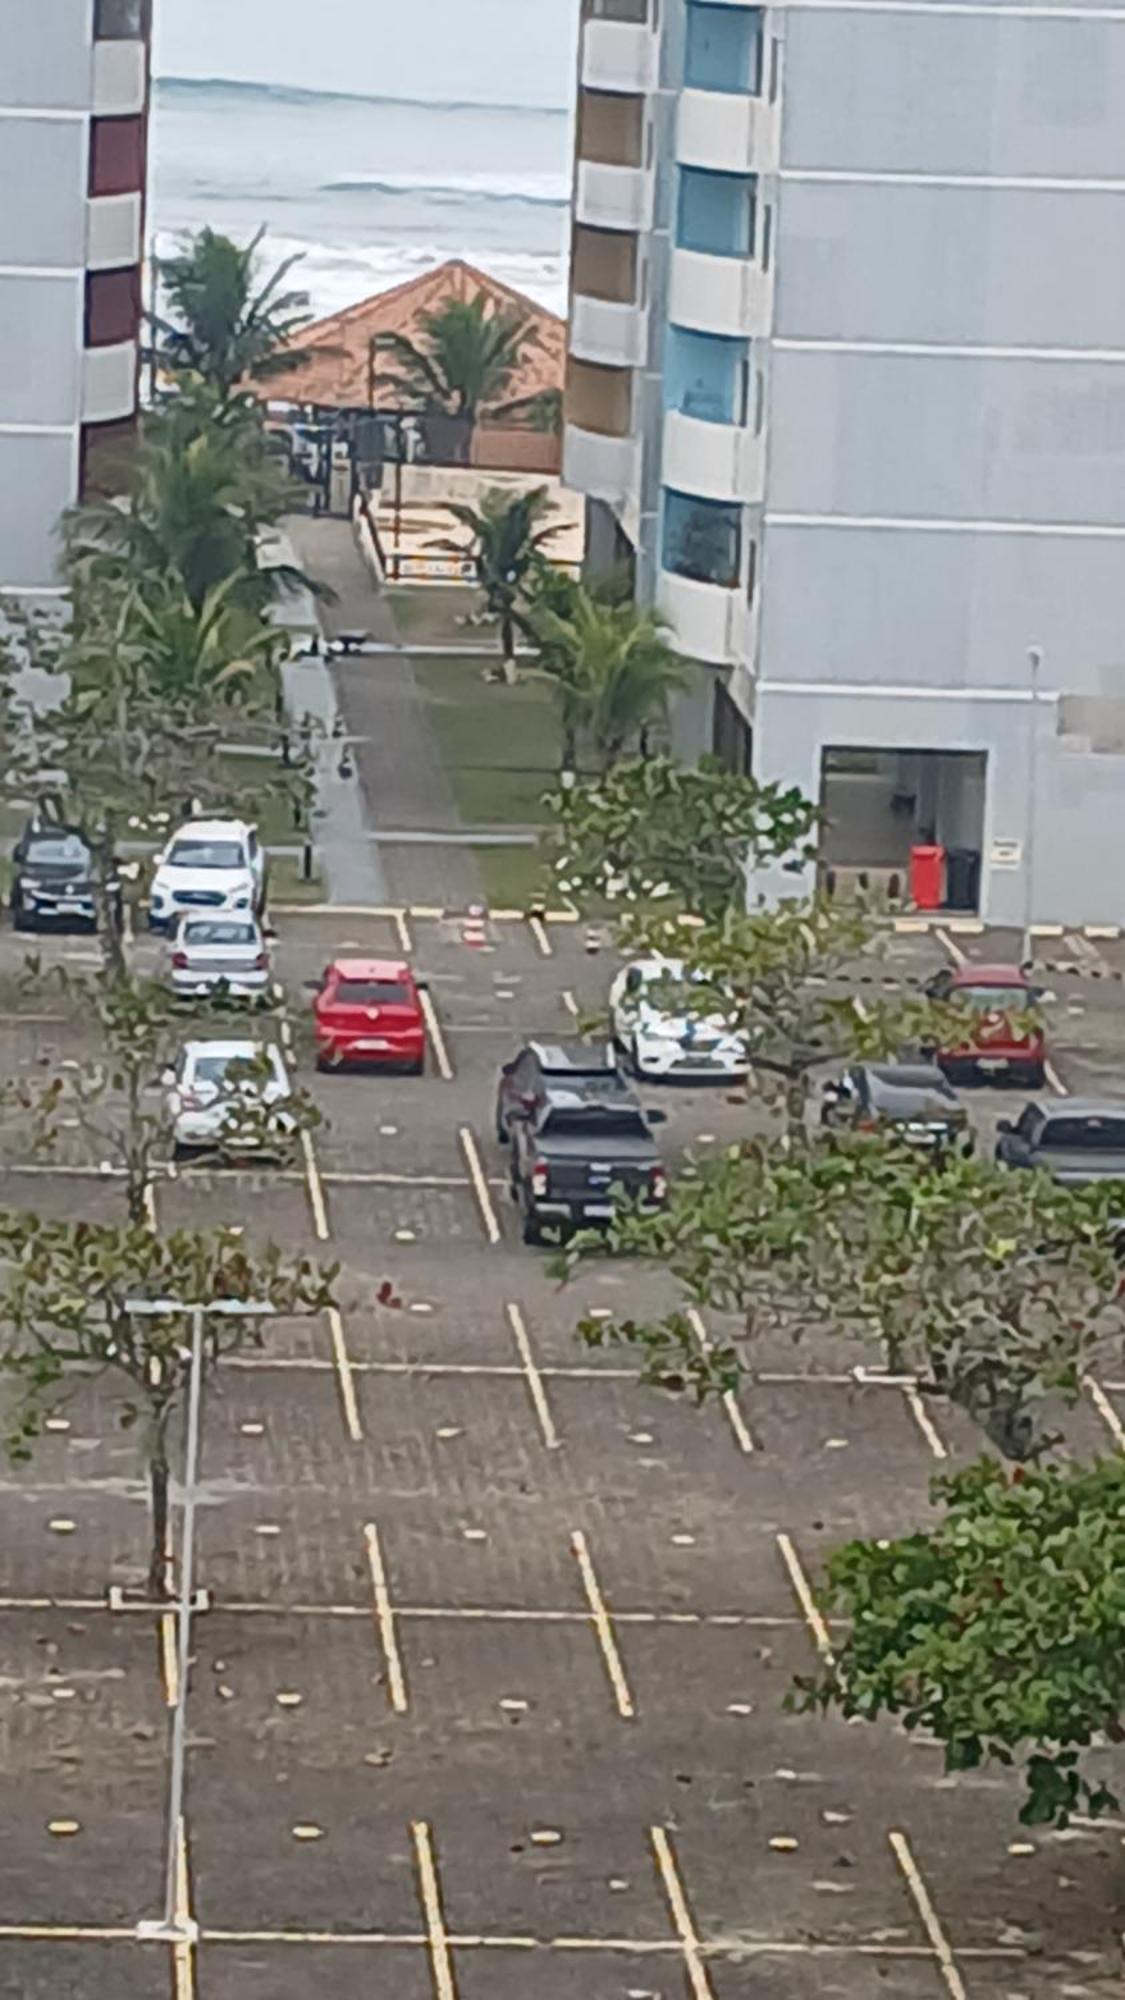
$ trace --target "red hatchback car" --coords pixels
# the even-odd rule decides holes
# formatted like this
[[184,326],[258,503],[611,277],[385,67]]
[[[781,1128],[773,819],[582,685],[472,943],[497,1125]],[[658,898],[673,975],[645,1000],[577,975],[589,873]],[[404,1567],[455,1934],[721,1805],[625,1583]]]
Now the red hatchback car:
[[418,984],[406,962],[341,958],[329,965],[315,990],[314,1017],[318,1069],[333,1069],[349,1064],[402,1068],[419,1075],[425,1068],[426,1031]]
[[944,969],[929,984],[927,991],[937,1000],[970,1007],[980,1018],[969,1044],[937,1052],[936,1061],[951,1081],[961,1077],[1010,1077],[1028,1087],[1039,1088],[1044,1082],[1047,1053],[1044,1031],[1035,1016],[1041,994],[1018,965],[965,963],[954,969]]

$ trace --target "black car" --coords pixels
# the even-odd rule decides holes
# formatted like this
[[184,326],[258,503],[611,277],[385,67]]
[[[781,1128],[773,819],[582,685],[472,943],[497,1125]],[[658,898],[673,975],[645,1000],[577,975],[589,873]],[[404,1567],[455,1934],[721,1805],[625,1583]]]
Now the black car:
[[1028,1103],[1017,1122],[1000,1121],[995,1156],[998,1163],[1013,1168],[1040,1168],[1061,1185],[1086,1186],[1109,1180],[1125,1180],[1125,1103],[1071,1099],[1055,1104]]
[[553,1085],[583,1086],[596,1081],[603,1090],[618,1088],[630,1103],[635,1101],[627,1082],[617,1069],[613,1046],[575,1039],[563,1041],[530,1040],[513,1060],[504,1065],[499,1076],[494,1126],[499,1144],[507,1145],[511,1135],[512,1112],[530,1113],[536,1109]]
[[[14,927],[18,930],[34,930],[46,924],[81,924],[96,927],[98,918],[95,891],[96,865],[88,843],[79,830],[63,825],[32,822],[24,828],[13,852],[13,877],[10,901]],[[121,886],[115,874],[107,885],[111,901],[120,920]]]
[[938,1065],[918,1062],[852,1066],[843,1077],[825,1086],[820,1122],[830,1128],[895,1133],[909,1144],[931,1151],[972,1151],[973,1141],[965,1108]]
[[649,1125],[663,1120],[663,1112],[645,1113],[636,1097],[616,1079],[602,1078],[548,1087],[531,1110],[510,1109],[511,1139],[510,1187],[521,1212],[523,1240],[530,1244],[541,1243],[545,1227],[564,1229],[611,1221],[617,1197],[623,1193],[656,1211],[667,1197],[667,1178]]

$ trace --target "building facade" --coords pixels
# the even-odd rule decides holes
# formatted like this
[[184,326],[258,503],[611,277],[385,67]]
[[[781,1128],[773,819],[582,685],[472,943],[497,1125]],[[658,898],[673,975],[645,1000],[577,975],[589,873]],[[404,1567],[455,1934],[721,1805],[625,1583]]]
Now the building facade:
[[1000,0],[797,0],[777,10],[737,0],[585,0],[580,72],[565,476],[588,495],[592,560],[633,559],[639,596],[664,609],[682,652],[702,664],[698,695],[678,719],[681,749],[719,748],[766,778],[798,783],[825,808],[824,864],[902,880],[911,846],[931,840],[952,851],[946,898],[995,922],[1125,922],[1125,872],[1112,865],[1125,816],[1125,119],[1125,8]]
[[0,591],[47,602],[60,596],[58,518],[117,456],[136,419],[141,321],[149,85],[149,0],[0,0],[0,350]]

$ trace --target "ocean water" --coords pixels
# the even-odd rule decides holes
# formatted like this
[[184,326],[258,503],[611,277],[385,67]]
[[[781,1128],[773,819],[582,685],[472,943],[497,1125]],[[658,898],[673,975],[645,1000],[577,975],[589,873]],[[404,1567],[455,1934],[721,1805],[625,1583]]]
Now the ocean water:
[[179,235],[207,224],[241,240],[266,223],[273,258],[300,253],[304,259],[290,282],[307,290],[319,317],[419,274],[450,257],[463,257],[557,312],[565,310],[571,143],[569,113],[509,104],[438,102],[350,95],[264,84],[163,78],[155,85],[151,217],[159,252],[166,253]]

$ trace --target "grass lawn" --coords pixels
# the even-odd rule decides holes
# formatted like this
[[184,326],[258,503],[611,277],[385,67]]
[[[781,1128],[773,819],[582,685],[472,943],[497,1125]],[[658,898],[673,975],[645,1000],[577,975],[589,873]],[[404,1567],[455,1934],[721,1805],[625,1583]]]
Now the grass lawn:
[[546,816],[541,795],[555,784],[558,769],[559,733],[551,691],[545,679],[526,675],[514,686],[484,680],[481,661],[437,657],[413,660],[414,675],[427,700],[430,720],[462,818],[467,826],[542,824]]
[[385,596],[398,636],[405,645],[473,644],[486,646],[497,644],[493,627],[480,628],[465,622],[482,607],[480,594],[475,588],[456,585],[400,585],[388,586]]
[[271,904],[316,904],[324,901],[326,892],[323,880],[316,874],[311,882],[304,882],[300,860],[274,857],[269,862],[269,899]]
[[531,904],[544,901],[553,906],[559,902],[558,890],[550,888],[552,877],[540,849],[527,847],[502,848],[491,846],[472,849],[481,876],[489,909],[526,911]]

